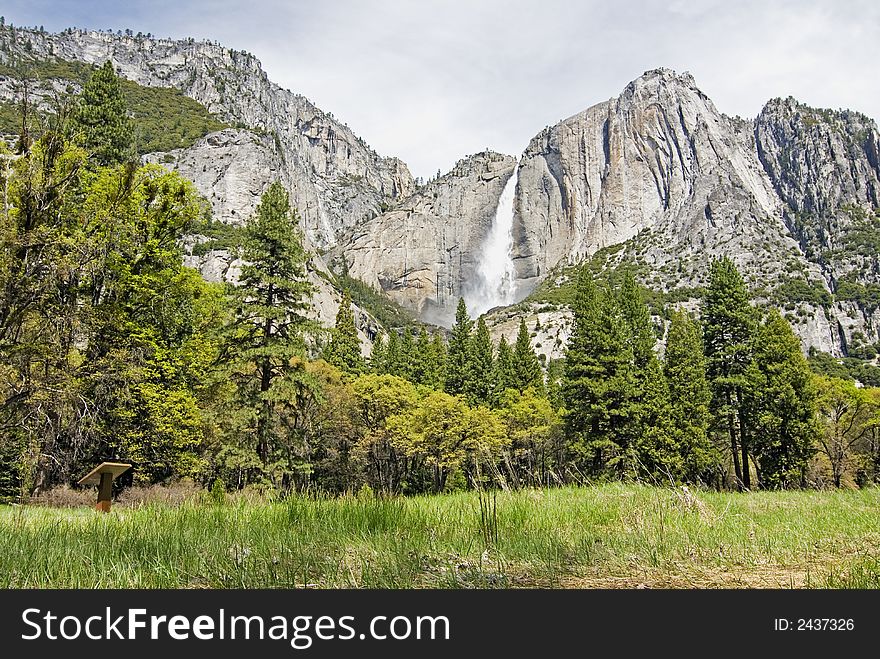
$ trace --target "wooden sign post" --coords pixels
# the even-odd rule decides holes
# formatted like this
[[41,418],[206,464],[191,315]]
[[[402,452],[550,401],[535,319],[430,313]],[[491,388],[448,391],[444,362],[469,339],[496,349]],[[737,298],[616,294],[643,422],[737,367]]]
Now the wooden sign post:
[[96,510],[102,512],[109,512],[111,507],[112,481],[130,468],[131,464],[110,462],[103,462],[77,482],[81,485],[99,485]]

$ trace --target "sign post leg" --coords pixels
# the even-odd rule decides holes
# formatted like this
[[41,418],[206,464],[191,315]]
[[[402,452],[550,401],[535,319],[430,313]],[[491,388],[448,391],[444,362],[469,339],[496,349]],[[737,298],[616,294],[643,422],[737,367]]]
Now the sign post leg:
[[104,472],[101,475],[96,510],[102,512],[109,512],[111,507],[111,503],[112,485],[113,477],[112,473]]

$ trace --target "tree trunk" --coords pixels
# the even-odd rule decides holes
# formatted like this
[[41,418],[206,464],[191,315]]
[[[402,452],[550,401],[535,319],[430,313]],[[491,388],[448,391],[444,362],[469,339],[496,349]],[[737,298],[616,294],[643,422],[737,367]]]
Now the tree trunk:
[[734,465],[737,489],[743,490],[743,481],[736,435],[734,416],[732,412],[729,412],[727,422],[731,446],[731,449]]
[[[271,410],[269,401],[264,398],[262,402],[257,431],[258,435],[258,445],[257,452],[260,460],[265,467],[268,463],[269,443],[269,426],[271,418]],[[261,366],[261,378],[260,391],[262,395],[268,392],[271,386],[271,366],[270,359],[267,354],[263,359]],[[264,324],[264,334],[262,338],[263,349],[268,349],[272,338],[272,318],[266,318]],[[274,301],[274,289],[271,283],[267,293],[267,305],[271,306]]]

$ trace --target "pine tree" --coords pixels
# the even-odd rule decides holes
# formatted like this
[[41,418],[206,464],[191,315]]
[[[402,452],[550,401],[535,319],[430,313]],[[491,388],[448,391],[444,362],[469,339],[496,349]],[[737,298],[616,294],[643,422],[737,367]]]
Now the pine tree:
[[[645,399],[651,386],[656,399],[650,403],[655,405],[660,386],[651,380],[656,375],[648,369],[656,367],[654,347],[656,341],[649,308],[645,301],[642,288],[638,285],[632,272],[628,270],[624,274],[623,281],[615,296],[625,322],[627,336],[626,340],[631,350],[633,359],[628,373],[629,381],[628,402],[629,414],[632,422],[626,424],[620,428],[618,443],[624,446],[633,446],[649,432],[656,434],[656,429],[651,426],[656,410],[642,409],[643,405],[649,402]],[[629,472],[634,471],[634,464],[623,464],[623,470]]]
[[506,389],[516,389],[516,376],[514,368],[513,356],[513,352],[505,337],[502,335],[498,345],[494,376],[495,384],[495,390],[498,396],[503,396]]
[[759,486],[773,488],[802,487],[806,482],[806,470],[815,449],[819,429],[816,421],[817,393],[811,370],[801,350],[800,343],[787,320],[772,309],[763,325],[756,331],[752,343],[753,359],[746,372],[745,407],[751,420],[751,447],[758,466]]
[[132,123],[127,113],[126,103],[116,74],[112,62],[108,61],[93,73],[83,88],[74,116],[73,127],[77,135],[77,140],[88,150],[99,165],[106,166],[130,161],[135,157]]
[[678,449],[682,457],[682,479],[688,482],[701,482],[709,478],[717,463],[717,455],[708,436],[710,413],[711,392],[706,376],[706,362],[703,352],[700,325],[692,316],[677,310],[672,316],[666,344],[664,372],[669,392],[672,427]]
[[412,329],[408,326],[404,328],[401,336],[399,348],[399,358],[397,371],[395,374],[410,381],[414,381],[415,361],[415,345],[413,340]]
[[430,377],[429,374],[432,369],[431,358],[432,358],[430,342],[427,331],[423,325],[420,329],[413,345],[412,364],[412,382],[418,384],[430,386],[428,381]]
[[374,340],[370,356],[370,372],[374,374],[386,374],[385,370],[387,358],[387,342],[382,335],[378,335]]
[[459,298],[454,325],[451,330],[448,348],[445,388],[446,392],[453,395],[466,393],[466,386],[469,370],[470,339],[473,323],[468,314],[463,298]]
[[400,337],[397,331],[392,329],[389,333],[386,347],[384,353],[383,373],[393,375],[400,377],[402,372],[400,342]]
[[343,294],[339,309],[336,316],[334,329],[331,334],[331,338],[326,350],[325,358],[330,363],[346,372],[356,374],[363,372],[364,368],[364,362],[360,348],[360,341],[358,337],[349,294],[346,290]]
[[584,266],[579,273],[574,304],[574,328],[567,347],[563,397],[566,409],[565,422],[576,460],[595,475],[606,473],[609,468],[617,473],[628,448],[621,445],[620,439],[627,436],[625,427],[633,421],[629,407],[631,395],[630,369],[633,360],[626,323],[612,295],[597,288],[588,269]]
[[279,182],[273,182],[263,195],[255,213],[246,223],[241,276],[235,294],[237,304],[233,332],[227,347],[228,355],[235,367],[232,377],[237,380],[240,404],[253,411],[253,432],[257,455],[264,468],[268,467],[273,448],[282,448],[284,439],[276,429],[278,414],[296,399],[299,391],[312,385],[304,370],[305,335],[315,326],[307,317],[313,288],[306,278],[307,253],[300,242],[297,213],[291,210],[287,193]]
[[445,342],[438,331],[433,336],[430,342],[429,349],[426,360],[425,375],[426,380],[425,384],[437,390],[444,390],[447,366],[447,351]]
[[468,401],[471,405],[488,405],[494,395],[494,360],[492,343],[485,320],[481,317],[478,322],[476,331],[471,338],[469,353],[469,371],[466,382],[466,389],[465,393]]
[[746,370],[751,360],[750,343],[754,328],[753,311],[743,279],[730,259],[725,257],[710,263],[709,284],[703,310],[703,329],[704,349],[707,360],[707,373],[712,391],[712,407],[716,428],[725,437],[730,447],[738,486],[747,490],[751,487],[747,421],[742,407],[743,391]]
[[640,434],[633,439],[631,446],[634,459],[628,460],[627,471],[638,473],[657,483],[668,480],[674,483],[682,478],[683,470],[683,460],[675,437],[670,400],[670,392],[659,361],[653,354],[644,368],[642,397],[638,407]]
[[656,340],[654,332],[649,309],[645,302],[642,289],[637,283],[631,271],[626,271],[618,297],[620,307],[627,324],[629,331],[634,361],[634,365],[637,370],[645,369],[653,357]]
[[546,388],[547,398],[555,410],[559,410],[564,405],[562,389],[565,372],[565,359],[551,359],[548,365],[546,376]]
[[514,387],[522,392],[531,387],[543,394],[543,375],[538,358],[532,347],[528,330],[524,318],[521,318],[517,336],[514,344],[513,355]]

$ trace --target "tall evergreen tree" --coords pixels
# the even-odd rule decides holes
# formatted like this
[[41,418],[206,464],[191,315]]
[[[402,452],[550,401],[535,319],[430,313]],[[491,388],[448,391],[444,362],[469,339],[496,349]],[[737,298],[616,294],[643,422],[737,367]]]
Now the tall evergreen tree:
[[746,372],[745,407],[751,420],[752,450],[757,463],[760,467],[758,486],[773,488],[799,487],[806,484],[806,472],[809,461],[815,452],[815,447],[819,432],[816,415],[817,409],[817,393],[812,372],[801,350],[800,343],[787,320],[773,309],[764,323],[755,333],[752,344],[753,359]]
[[397,372],[395,374],[410,381],[415,381],[414,375],[415,371],[415,345],[413,338],[411,327],[406,326],[401,334],[400,347],[399,364]]
[[459,298],[454,324],[451,330],[448,348],[445,388],[446,392],[453,395],[466,393],[467,380],[469,376],[469,358],[472,327],[473,323],[468,314],[464,298]]
[[246,223],[241,276],[235,294],[237,304],[233,332],[227,348],[234,367],[233,376],[237,381],[240,401],[246,410],[252,410],[252,426],[244,432],[252,435],[260,463],[267,469],[275,448],[287,457],[289,470],[295,470],[294,454],[286,449],[288,439],[278,427],[280,414],[300,396],[302,389],[312,386],[304,368],[306,333],[314,328],[314,322],[307,318],[313,288],[306,278],[307,253],[301,244],[297,215],[290,207],[287,193],[279,182],[273,182],[263,195],[255,213]]
[[712,390],[712,407],[716,428],[730,447],[738,486],[747,489],[751,487],[747,420],[742,405],[746,370],[751,360],[750,343],[754,328],[753,311],[745,284],[734,264],[728,257],[712,261],[710,266],[709,283],[702,314],[704,348],[707,361],[707,373]]
[[669,390],[659,360],[652,354],[644,370],[642,396],[638,408],[640,434],[633,438],[629,446],[631,455],[625,462],[626,472],[639,474],[648,478],[655,483],[666,481],[676,482],[682,478],[683,468],[683,460],[677,443],[672,420]]
[[588,269],[584,266],[579,273],[574,304],[574,328],[567,347],[563,398],[566,410],[565,421],[575,459],[593,474],[617,473],[627,448],[621,445],[622,429],[632,422],[629,406],[631,385],[629,373],[633,359],[625,321],[612,295],[597,288]]
[[468,401],[471,405],[488,405],[492,399],[494,392],[494,360],[492,343],[485,320],[481,317],[478,321],[476,331],[471,337],[469,355],[469,371],[466,383],[466,394]]
[[103,66],[95,71],[84,86],[74,115],[73,128],[77,136],[77,140],[88,150],[99,165],[111,165],[131,161],[135,155],[132,123],[128,115],[124,96],[112,62],[107,61]]
[[499,397],[502,396],[507,389],[516,389],[516,374],[514,369],[513,352],[505,337],[502,335],[498,345],[494,376],[495,384],[495,389]]
[[374,340],[369,360],[370,368],[370,372],[374,374],[386,374],[385,370],[387,358],[387,342],[382,335],[378,335]]
[[423,325],[420,329],[413,343],[412,366],[412,382],[423,385],[428,385],[429,375],[431,368],[431,348],[428,333]]
[[389,333],[386,347],[384,353],[384,358],[383,373],[400,377],[403,371],[401,361],[400,337],[397,331],[392,329]]
[[547,398],[555,410],[562,408],[564,404],[562,392],[563,381],[565,374],[565,359],[551,359],[547,367],[546,382],[546,386]]
[[[619,429],[618,444],[631,447],[642,441],[648,433],[657,434],[653,424],[657,413],[657,409],[642,409],[645,404],[656,406],[660,399],[662,387],[654,381],[658,368],[654,347],[656,340],[649,310],[644,298],[643,290],[638,284],[632,272],[627,269],[615,296],[625,323],[627,335],[626,340],[632,352],[632,361],[628,374],[629,379],[628,404],[630,421]],[[622,464],[623,470],[631,473],[636,469],[634,464]],[[648,400],[648,389],[652,389],[653,400]]]
[[360,348],[360,342],[355,324],[354,316],[351,306],[351,299],[349,294],[346,290],[343,294],[339,309],[336,316],[335,325],[331,333],[331,338],[325,352],[325,357],[328,362],[349,373],[361,373],[364,369],[364,362]]
[[645,301],[642,288],[638,285],[632,272],[627,270],[624,275],[623,281],[618,294],[619,305],[628,326],[634,361],[634,365],[637,370],[644,370],[653,357],[656,340],[654,332],[649,309]]
[[672,316],[666,344],[664,371],[668,387],[671,410],[672,431],[682,458],[682,479],[689,482],[704,482],[710,478],[717,463],[717,454],[708,436],[710,413],[711,392],[706,376],[706,362],[703,350],[700,325],[692,316],[677,310]]
[[447,366],[447,350],[446,345],[439,332],[436,332],[431,339],[425,362],[425,384],[437,390],[444,390]]
[[528,330],[524,318],[521,318],[517,336],[513,348],[513,355],[514,387],[522,392],[531,387],[543,394],[543,375],[538,358],[532,346]]

